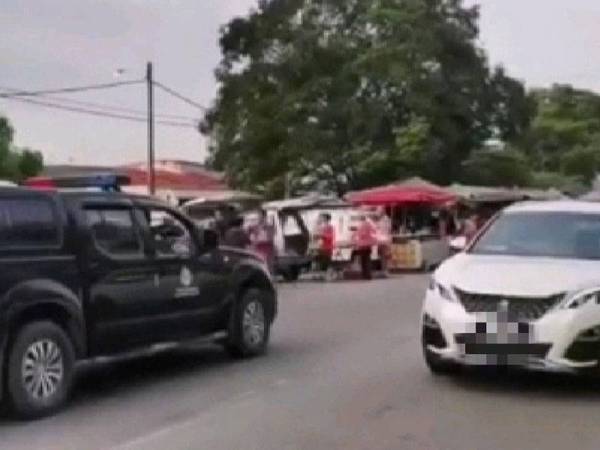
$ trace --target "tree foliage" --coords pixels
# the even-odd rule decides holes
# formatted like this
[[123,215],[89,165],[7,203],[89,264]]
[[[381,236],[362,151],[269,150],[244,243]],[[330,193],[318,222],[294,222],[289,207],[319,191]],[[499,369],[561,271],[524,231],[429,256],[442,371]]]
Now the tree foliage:
[[597,172],[599,154],[598,152],[598,148],[584,147],[576,147],[575,149],[565,152],[561,157],[561,169],[562,173],[568,176],[577,176],[581,178],[585,184],[590,185],[594,178]]
[[485,53],[475,44],[478,33],[478,11],[476,7],[464,7],[461,0],[262,0],[248,17],[234,19],[223,28],[220,42],[223,58],[215,73],[220,85],[215,105],[207,114],[200,130],[212,137],[211,162],[214,167],[226,171],[237,186],[260,189],[273,196],[282,194],[286,176],[297,179],[309,174],[324,180],[337,192],[396,180],[408,174],[419,174],[439,182],[450,182],[460,175],[464,161],[490,137],[514,141],[529,127],[533,106],[521,83],[509,77],[500,69],[490,70]]
[[31,176],[37,175],[43,168],[43,159],[40,152],[24,149],[16,148],[13,144],[14,131],[8,119],[0,116],[0,179],[6,179],[18,182],[23,180]]
[[581,177],[577,176],[569,176],[559,172],[533,172],[532,177],[531,186],[537,188],[544,189],[555,188],[569,195],[578,196],[589,190],[589,188]]
[[502,186],[506,187],[521,186],[529,186],[533,180],[526,156],[518,150],[509,148],[501,150],[490,150],[488,149],[476,151],[463,163],[464,170],[461,176],[463,182],[467,184],[490,186]]
[[[600,151],[600,96],[588,91],[578,90],[566,85],[557,85],[549,89],[537,89],[532,92],[532,97],[536,103],[537,113],[528,131],[522,136],[521,147],[527,151],[535,168],[539,170],[560,171],[565,163],[565,155],[577,150],[576,154],[571,154],[567,159],[582,157],[588,158],[591,153]],[[568,160],[566,170],[571,170],[572,165]]]

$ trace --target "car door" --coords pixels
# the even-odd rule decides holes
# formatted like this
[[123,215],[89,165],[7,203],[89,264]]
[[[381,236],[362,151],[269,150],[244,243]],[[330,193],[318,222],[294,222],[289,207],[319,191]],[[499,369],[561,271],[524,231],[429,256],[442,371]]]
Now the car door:
[[204,251],[197,231],[193,224],[183,216],[169,208],[157,206],[148,206],[143,209],[143,214],[148,224],[149,239],[153,247],[153,255],[156,265],[159,269],[159,289],[163,307],[162,314],[164,319],[162,324],[163,328],[171,336],[178,339],[196,336],[212,331],[215,327],[217,315],[225,293],[223,260],[217,251]]
[[158,271],[153,258],[148,256],[146,246],[131,207],[120,205],[87,205],[81,210],[88,237],[85,241],[85,257],[82,270],[85,279],[86,313],[89,320],[92,351],[98,353],[113,352],[156,341],[155,325],[161,312],[161,299],[156,289],[158,284]]

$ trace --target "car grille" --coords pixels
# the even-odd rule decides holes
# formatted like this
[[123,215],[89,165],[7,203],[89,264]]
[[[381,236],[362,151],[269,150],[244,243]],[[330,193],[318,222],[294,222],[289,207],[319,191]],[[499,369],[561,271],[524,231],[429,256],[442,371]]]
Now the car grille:
[[540,318],[549,310],[564,298],[564,294],[556,295],[548,297],[515,297],[474,293],[469,293],[458,289],[454,289],[461,303],[467,312],[471,313],[480,312],[498,312],[500,302],[506,301],[508,304],[508,315],[523,320],[535,320]]

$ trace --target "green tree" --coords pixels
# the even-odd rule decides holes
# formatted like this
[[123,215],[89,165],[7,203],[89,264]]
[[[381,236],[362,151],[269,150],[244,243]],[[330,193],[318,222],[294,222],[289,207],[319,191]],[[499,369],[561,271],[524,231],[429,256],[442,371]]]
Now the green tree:
[[[547,171],[560,171],[564,169],[572,172],[573,166],[572,158],[590,160],[592,151],[599,152],[600,134],[600,96],[588,91],[579,90],[567,85],[557,85],[549,89],[537,89],[532,92],[532,97],[536,104],[537,112],[529,130],[521,136],[519,145],[527,152],[536,170]],[[586,173],[584,178],[590,178]]]
[[585,147],[579,147],[564,153],[561,157],[561,172],[568,176],[577,176],[581,178],[585,184],[590,185],[596,175],[598,164],[598,157],[600,156],[597,148]]
[[316,175],[338,192],[396,180],[410,173],[419,174],[440,182],[451,181],[460,173],[463,161],[488,138],[516,139],[528,125],[531,108],[522,85],[499,69],[490,71],[485,54],[475,43],[478,35],[478,9],[464,7],[459,0],[264,0],[248,17],[235,19],[223,28],[220,42],[223,58],[216,72],[220,87],[214,106],[206,116],[200,131],[212,137],[210,161],[214,167],[226,171],[235,184],[246,188],[261,189],[274,197],[282,194],[286,176],[300,178],[308,174]]
[[532,177],[526,156],[517,150],[511,148],[502,150],[493,150],[485,149],[474,152],[463,164],[464,170],[462,176],[462,181],[466,184],[489,186],[502,186],[506,187],[521,186],[526,186],[532,183]]
[[581,177],[577,176],[568,176],[558,172],[532,172],[532,179],[530,185],[537,188],[544,189],[554,188],[573,196],[578,196],[589,190],[589,188]]
[[18,157],[18,173],[20,178],[23,179],[38,175],[43,169],[43,158],[41,152],[35,151],[26,148],[17,151]]
[[4,117],[0,117],[0,177],[5,176],[9,173],[9,160],[10,150],[12,142],[13,136],[13,129],[10,124],[8,120]]
[[31,149],[19,149],[13,145],[14,130],[7,118],[0,116],[0,178],[19,182],[28,177],[36,175],[43,169],[43,158],[40,152],[29,150]]

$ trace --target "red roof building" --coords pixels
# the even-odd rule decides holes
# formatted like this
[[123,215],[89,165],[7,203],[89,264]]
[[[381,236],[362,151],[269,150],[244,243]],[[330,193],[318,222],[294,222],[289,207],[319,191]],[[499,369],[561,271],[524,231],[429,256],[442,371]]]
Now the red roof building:
[[[223,174],[208,169],[201,164],[193,162],[180,160],[156,160],[155,165],[155,180],[156,192],[158,196],[175,200],[181,202],[205,196],[209,193],[221,192],[230,190]],[[141,162],[111,167],[101,166],[47,165],[42,175],[49,178],[56,177],[65,177],[88,176],[98,174],[126,175],[130,180],[129,185],[123,187],[124,191],[134,193],[148,193],[148,174],[146,162]]]

